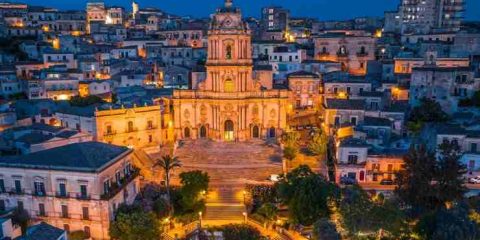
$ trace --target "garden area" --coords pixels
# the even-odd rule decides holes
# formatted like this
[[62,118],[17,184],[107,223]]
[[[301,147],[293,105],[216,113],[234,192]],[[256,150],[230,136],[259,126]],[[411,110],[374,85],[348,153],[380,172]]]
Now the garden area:
[[314,172],[306,164],[291,171],[278,182],[273,185],[252,185],[247,187],[248,200],[247,205],[249,218],[270,229],[280,228],[299,233],[310,239],[433,239],[437,240],[460,239],[472,240],[480,238],[479,226],[480,222],[480,197],[465,198],[464,175],[466,168],[459,161],[459,146],[445,141],[438,149],[441,154],[437,156],[423,145],[413,147],[404,157],[406,170],[399,172],[397,185],[393,195],[387,198],[374,192],[367,192],[357,185],[347,186],[342,188]]
[[110,227],[110,237],[120,240],[140,239],[151,240],[158,239],[162,233],[177,226],[184,226],[196,221],[200,218],[198,213],[205,210],[205,195],[208,189],[209,181],[209,177],[206,172],[196,171],[184,172],[180,174],[181,186],[175,187],[169,186],[169,175],[172,169],[180,166],[178,159],[169,156],[165,156],[157,162],[166,172],[166,186],[162,186],[154,184],[146,185],[138,195],[133,205],[122,205],[117,209],[115,218]]

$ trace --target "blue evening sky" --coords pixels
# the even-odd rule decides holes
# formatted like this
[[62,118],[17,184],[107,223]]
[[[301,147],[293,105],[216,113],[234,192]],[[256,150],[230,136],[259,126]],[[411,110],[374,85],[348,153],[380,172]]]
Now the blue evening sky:
[[[358,16],[383,16],[383,12],[387,10],[395,10],[400,0],[234,0],[234,4],[241,7],[245,15],[252,16],[260,16],[260,7],[271,5],[277,5],[285,7],[291,10],[293,16],[302,16],[315,17],[322,20],[347,19]],[[205,17],[212,13],[217,6],[223,4],[223,0],[137,0],[141,7],[153,6],[173,14],[182,15],[191,15],[197,17]],[[35,5],[45,5],[62,9],[84,9],[87,0],[19,0],[22,2]],[[472,20],[480,20],[480,0],[467,0],[467,19]],[[105,0],[106,5],[117,5],[124,6],[129,12],[131,9],[131,0]]]

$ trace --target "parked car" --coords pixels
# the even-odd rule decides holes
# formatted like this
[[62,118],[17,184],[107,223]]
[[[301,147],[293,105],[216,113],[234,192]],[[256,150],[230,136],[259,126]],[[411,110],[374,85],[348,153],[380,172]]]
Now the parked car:
[[470,178],[468,181],[469,183],[476,184],[480,184],[480,176],[475,176],[477,177]]
[[268,180],[273,182],[277,182],[281,180],[281,176],[277,174],[271,174],[268,178]]
[[383,179],[380,181],[380,185],[393,185],[394,183],[394,181],[390,179]]

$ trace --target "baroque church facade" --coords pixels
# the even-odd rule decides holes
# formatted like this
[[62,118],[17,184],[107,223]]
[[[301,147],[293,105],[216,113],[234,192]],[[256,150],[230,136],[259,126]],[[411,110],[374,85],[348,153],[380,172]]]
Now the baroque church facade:
[[208,138],[218,141],[243,141],[258,138],[274,138],[280,135],[287,125],[287,112],[289,95],[288,90],[273,89],[271,84],[262,84],[262,79],[254,78],[251,42],[251,32],[247,25],[242,19],[241,10],[233,6],[231,0],[225,0],[225,6],[218,9],[212,17],[208,33],[208,56],[206,64],[206,79],[187,90],[174,90],[173,97],[175,134],[177,139],[191,139]]

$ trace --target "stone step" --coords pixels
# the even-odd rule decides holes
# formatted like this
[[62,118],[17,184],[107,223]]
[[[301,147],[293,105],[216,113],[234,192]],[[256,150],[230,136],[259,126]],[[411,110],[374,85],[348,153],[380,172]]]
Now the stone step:
[[215,206],[207,205],[206,207],[204,220],[241,220],[244,218],[243,213],[245,210],[244,206],[237,206],[221,205]]

